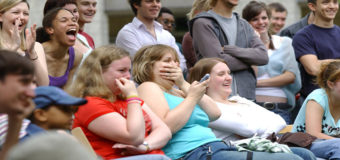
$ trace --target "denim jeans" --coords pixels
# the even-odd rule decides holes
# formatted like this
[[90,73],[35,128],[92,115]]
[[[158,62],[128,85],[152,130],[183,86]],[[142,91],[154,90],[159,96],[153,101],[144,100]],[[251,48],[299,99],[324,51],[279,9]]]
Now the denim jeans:
[[[187,160],[207,160],[208,155],[211,155],[211,160],[247,160],[247,157],[250,152],[242,152],[236,151],[236,148],[228,145],[223,142],[212,142],[203,145],[193,150],[187,154],[182,158],[180,159]],[[278,153],[258,152],[251,152],[252,154],[252,159],[255,160],[304,160],[298,156],[298,155],[286,153]]]
[[335,139],[330,139],[326,140],[318,139],[313,142],[310,149],[315,155],[315,156],[326,159],[340,159],[340,138],[333,138]]
[[286,122],[286,124],[290,124],[292,123],[291,120],[291,112],[289,111],[276,108],[277,109],[271,110],[271,111],[281,116]]
[[292,152],[305,160],[316,160],[316,158],[314,154],[309,150],[304,148],[298,147],[290,147],[290,148]]
[[115,159],[118,160],[172,160],[166,156],[162,155],[150,154],[145,154],[147,155],[142,155],[132,156],[123,158]]

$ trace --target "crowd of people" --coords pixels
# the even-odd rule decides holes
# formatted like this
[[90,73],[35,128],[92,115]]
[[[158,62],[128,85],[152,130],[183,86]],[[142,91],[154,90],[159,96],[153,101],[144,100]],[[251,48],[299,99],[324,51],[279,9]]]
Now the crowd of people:
[[[163,7],[160,0],[132,0],[128,1],[135,16],[131,23],[126,24],[118,33],[115,44],[96,47],[92,37],[84,31],[85,23],[91,23],[96,13],[97,0],[47,0],[44,9],[42,27],[28,26],[30,7],[26,0],[0,0],[0,160],[43,159],[106,159],[135,160],[249,160],[277,160],[281,159],[300,160],[314,160],[318,158],[334,160],[340,159],[340,122],[340,63],[338,59],[340,55],[340,28],[333,23],[339,7],[339,0],[308,0],[307,4],[311,12],[295,24],[285,27],[285,22],[288,11],[280,2],[266,4],[260,1],[252,0],[243,9],[241,14],[234,12],[239,0],[194,0],[192,8],[188,15],[188,32],[184,35],[182,43],[176,41],[172,34],[176,27],[174,14],[169,8]],[[68,133],[74,128],[81,129],[96,155],[93,154]],[[292,126],[290,143],[279,144],[285,136],[278,133],[288,125]],[[309,144],[299,145],[304,137],[309,137]],[[276,135],[281,138],[275,143]]]

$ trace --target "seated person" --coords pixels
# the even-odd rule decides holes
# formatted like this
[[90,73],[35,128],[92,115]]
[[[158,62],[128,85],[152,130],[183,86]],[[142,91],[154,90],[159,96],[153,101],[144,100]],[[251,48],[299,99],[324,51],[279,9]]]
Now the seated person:
[[72,123],[72,114],[76,110],[76,106],[83,105],[88,101],[84,100],[86,99],[73,97],[69,95],[61,89],[56,87],[50,86],[43,86],[35,89],[36,97],[33,99],[36,105],[35,109],[34,109],[32,114],[28,118],[31,122],[26,129],[27,135],[25,136],[31,136],[31,135],[41,131],[55,129],[70,130]]
[[[161,149],[168,142],[171,137],[171,133],[169,129],[149,108],[138,95],[134,82],[130,80],[130,75],[131,61],[128,52],[113,45],[109,45],[96,48],[85,61],[78,73],[76,80],[69,90],[73,96],[84,97],[89,101],[86,105],[80,106],[78,110],[75,114],[73,128],[80,127],[83,131],[96,153],[106,159],[112,159],[134,155],[143,155],[140,159],[167,159]],[[157,156],[150,156],[147,154],[157,154]]]
[[[163,149],[167,156],[173,159],[194,160],[202,160],[211,159],[216,160],[223,159],[242,160],[246,159],[248,152],[239,152],[233,147],[217,138],[208,126],[209,122],[214,121],[220,117],[221,112],[214,101],[208,96],[204,94],[209,83],[209,79],[200,83],[196,81],[190,84],[184,80],[179,64],[179,60],[175,50],[168,46],[159,44],[159,45],[146,46],[139,50],[136,54],[133,61],[133,73],[134,79],[139,85],[138,90],[139,94],[156,114],[168,125],[173,135],[173,137]],[[253,159],[302,159],[296,155],[283,153],[250,152],[249,154],[253,154]]]
[[305,132],[310,134],[318,138],[318,140],[314,141],[309,149],[318,157],[328,159],[340,159],[340,139],[338,138],[340,135],[340,125],[339,121],[340,115],[340,107],[339,103],[340,97],[340,60],[335,60],[335,61],[322,64],[320,70],[319,74],[317,76],[317,83],[320,87],[320,89],[316,89],[308,95],[302,106],[294,123],[293,127],[292,132]]
[[[228,98],[232,92],[232,78],[230,74],[230,71],[225,61],[219,58],[204,58],[197,62],[193,68],[192,66],[188,79],[189,83],[201,79],[206,74],[210,74],[210,79],[206,94],[212,98],[217,104],[221,112],[221,117],[214,122],[210,122],[209,126],[213,131],[217,137],[227,142],[248,138],[255,136],[266,138],[274,132],[277,133],[286,126],[284,119],[278,115],[242,97],[235,96]],[[304,159],[315,159],[314,155],[309,151],[303,148],[291,147],[292,152],[298,155]],[[258,154],[263,154],[263,152],[259,152]]]

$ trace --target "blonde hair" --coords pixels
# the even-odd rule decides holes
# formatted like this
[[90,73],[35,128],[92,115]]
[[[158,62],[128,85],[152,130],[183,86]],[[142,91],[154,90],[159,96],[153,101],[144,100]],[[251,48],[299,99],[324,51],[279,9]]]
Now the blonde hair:
[[112,101],[115,99],[113,94],[104,82],[103,77],[102,79],[102,74],[108,67],[113,61],[121,59],[129,56],[129,53],[123,49],[119,48],[114,45],[107,45],[94,49],[92,52],[87,58],[80,68],[77,74],[77,77],[71,86],[68,90],[69,93],[74,96],[79,97],[93,96],[98,97]]
[[328,92],[330,91],[330,89],[327,83],[328,81],[333,82],[338,81],[336,80],[340,79],[340,60],[334,60],[334,61],[327,63],[322,63],[320,69],[320,71],[317,76],[316,81],[319,86],[324,89]]
[[209,2],[210,4],[209,0],[195,0],[193,3],[192,8],[188,14],[187,15],[188,19],[190,20],[194,18],[199,12],[206,11],[210,10],[211,8]]
[[[27,1],[25,0],[0,0],[0,13],[3,14],[10,9],[23,2],[27,4],[27,5],[29,9],[29,5]],[[25,30],[23,30],[20,36],[21,38],[21,43],[20,47],[24,52],[26,49],[25,38],[24,33],[25,35]],[[3,45],[4,38],[2,37],[0,37],[0,48],[1,48],[5,47]],[[0,32],[2,29],[2,22],[0,22]]]
[[221,63],[227,64],[223,59],[215,57],[211,58],[204,58],[198,61],[190,70],[188,77],[188,82],[191,83],[194,81],[199,81],[204,75],[208,73],[210,74],[213,68],[216,64]]
[[132,72],[135,83],[136,81],[139,85],[140,84],[147,81],[152,81],[153,79],[153,67],[154,63],[160,60],[166,53],[170,53],[174,55],[176,59],[177,63],[179,60],[176,50],[169,46],[160,44],[156,44],[158,45],[154,45],[146,46],[137,51],[136,55],[134,56],[133,63],[133,68]]

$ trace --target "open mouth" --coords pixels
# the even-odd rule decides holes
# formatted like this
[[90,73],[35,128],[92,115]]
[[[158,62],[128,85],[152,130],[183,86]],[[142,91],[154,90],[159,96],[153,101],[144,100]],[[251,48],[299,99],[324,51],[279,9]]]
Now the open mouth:
[[74,28],[67,30],[66,34],[68,37],[69,38],[72,40],[75,40],[76,38],[77,30]]

